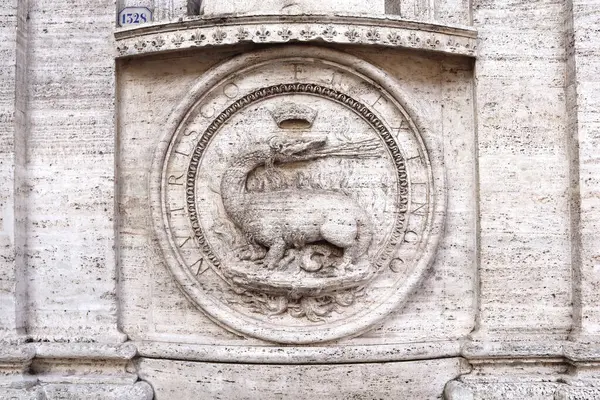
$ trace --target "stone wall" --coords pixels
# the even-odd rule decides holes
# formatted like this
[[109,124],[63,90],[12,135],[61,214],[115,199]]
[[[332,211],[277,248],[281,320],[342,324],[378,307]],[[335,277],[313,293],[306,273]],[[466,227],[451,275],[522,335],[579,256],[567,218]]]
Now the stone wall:
[[[598,85],[600,2],[579,0],[526,2],[464,0],[354,2],[350,1],[245,2],[204,0],[200,16],[189,16],[186,1],[51,2],[8,0],[0,5],[0,344],[0,398],[53,399],[248,398],[312,398],[315,394],[332,398],[591,399],[600,397],[598,277],[600,262],[600,186]],[[217,224],[231,212],[211,205],[210,198],[224,199],[222,171],[235,157],[281,129],[301,141],[319,134],[348,145],[329,152],[343,161],[319,161],[314,164],[349,172],[344,184],[332,190],[333,173],[322,170],[314,196],[357,201],[374,222],[374,244],[354,259],[349,270],[312,274],[299,260],[317,247],[305,242],[286,243],[282,257],[299,270],[286,276],[287,265],[249,275],[228,266],[253,267],[248,259],[240,264],[237,246],[224,244],[229,236],[249,237],[242,223]],[[126,6],[144,6],[153,11],[153,24],[117,28],[117,13]],[[219,112],[270,85],[293,92],[269,92],[258,106],[244,106],[218,120]],[[184,226],[194,207],[173,205],[191,193],[199,210],[199,225]],[[247,192],[268,193],[251,187],[273,164],[265,161],[248,179]],[[301,162],[288,170],[274,162],[278,177],[314,171]],[[195,154],[202,154],[214,164],[197,166],[199,177],[188,181]],[[353,284],[362,266],[378,264],[375,276]],[[286,131],[284,119],[309,123],[302,130]],[[394,218],[401,222],[401,237],[391,232]],[[389,190],[398,190],[396,202],[386,203]],[[219,123],[214,139],[201,136]],[[363,139],[374,133],[379,145]],[[311,209],[297,221],[313,217]],[[393,158],[397,142],[401,158]]]
[[504,4],[475,2],[474,22],[478,27],[480,45],[476,68],[477,90],[477,133],[478,137],[480,232],[480,329],[488,333],[505,332],[509,335],[549,334],[558,339],[566,336],[571,328],[572,301],[570,216],[568,211],[570,203],[568,137],[566,121],[565,80],[565,9],[562,1],[523,5],[507,10]]
[[3,260],[3,276],[0,293],[0,302],[3,311],[0,317],[0,334],[3,339],[10,342],[23,340],[26,317],[26,291],[24,253],[25,234],[24,227],[25,211],[23,194],[24,186],[26,114],[26,84],[27,50],[26,13],[27,3],[18,3],[16,1],[3,4],[0,12],[3,17],[0,27],[3,40],[0,49],[1,58],[0,71],[0,130],[1,134],[0,149],[0,166],[3,178],[1,186],[0,197],[2,204],[0,238],[0,253]]

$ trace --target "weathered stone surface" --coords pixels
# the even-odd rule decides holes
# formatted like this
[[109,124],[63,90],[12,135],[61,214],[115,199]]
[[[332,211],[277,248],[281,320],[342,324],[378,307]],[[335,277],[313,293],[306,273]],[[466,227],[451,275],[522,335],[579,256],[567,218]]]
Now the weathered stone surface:
[[[268,397],[276,398],[311,399],[316,396],[338,400],[351,398],[356,399],[371,399],[378,398],[387,399],[400,398],[441,399],[444,383],[461,372],[461,360],[456,358],[432,361],[397,363],[318,365],[294,365],[284,366],[201,363],[150,359],[142,358],[138,365],[141,378],[152,382],[157,400],[171,399],[175,397],[192,398],[199,395],[214,399],[221,398],[254,399]],[[178,379],[179,385],[172,385],[173,379]]]
[[211,16],[229,14],[256,14],[260,15],[297,14],[319,14],[344,13],[383,14],[385,10],[384,0],[377,0],[366,2],[359,0],[347,0],[329,1],[305,0],[296,1],[284,0],[231,0],[227,1],[209,0],[204,0],[202,6],[204,15]]
[[600,397],[600,389],[592,387],[562,387],[557,390],[554,397],[554,400],[585,400],[596,399]]
[[474,3],[474,25],[479,26],[480,46],[476,70],[477,99],[480,230],[480,330],[506,332],[515,335],[553,333],[565,336],[571,327],[571,299],[572,295],[570,221],[568,211],[569,201],[569,171],[564,72],[564,2],[549,1],[537,4],[525,2],[508,9],[505,3],[495,1]]
[[[600,2],[593,0],[510,2],[506,0],[234,1],[130,0],[88,2],[7,0],[0,8],[0,399],[313,398],[315,394],[332,398],[499,399],[599,399],[600,178],[598,104]],[[149,7],[154,23],[117,29],[117,13],[126,6]]]
[[[170,271],[198,307],[234,332],[271,341],[287,343],[313,343],[354,336],[370,328],[400,306],[425,274],[437,249],[437,243],[445,215],[444,182],[440,165],[440,146],[410,102],[384,71],[346,54],[314,48],[291,47],[238,57],[205,75],[173,113],[155,153],[149,190],[156,235]],[[350,66],[381,86],[373,86],[358,74],[346,72]],[[250,59],[261,66],[252,70],[245,67]]]
[[0,13],[3,17],[0,23],[0,36],[3,40],[0,45],[0,174],[2,178],[0,182],[0,260],[2,260],[2,277],[0,283],[0,341],[16,342],[24,340],[24,328],[26,324],[27,292],[25,280],[24,248],[25,242],[24,222],[26,215],[24,203],[25,141],[27,123],[26,110],[27,86],[26,81],[27,59],[27,30],[26,23],[27,1],[6,1],[0,7]]
[[[402,90],[410,94],[420,85],[415,78],[420,65],[430,66],[433,70],[419,79],[444,80],[444,98],[437,89],[428,92],[433,104],[431,111],[427,113],[428,119],[434,121],[432,129],[440,129],[444,126],[453,132],[457,125],[465,135],[452,137],[445,146],[448,166],[454,165],[450,175],[456,185],[452,190],[453,196],[447,212],[448,223],[463,226],[466,230],[464,235],[456,235],[448,239],[438,253],[438,260],[447,259],[447,263],[439,263],[439,274],[450,272],[457,283],[449,291],[435,284],[430,276],[428,284],[417,291],[417,297],[409,298],[409,309],[376,330],[369,332],[364,339],[356,339],[358,343],[373,343],[383,337],[394,338],[398,342],[417,335],[424,340],[431,340],[435,337],[443,338],[447,331],[455,335],[459,329],[466,333],[472,329],[472,321],[468,310],[473,304],[466,293],[472,290],[473,271],[469,264],[469,253],[473,251],[469,242],[468,224],[474,217],[469,205],[474,200],[464,190],[467,181],[474,178],[466,163],[470,141],[470,109],[465,106],[470,98],[468,63],[457,63],[449,60],[443,70],[426,59],[410,57],[387,63],[393,53],[379,55],[374,52],[365,52],[360,55],[380,64],[388,71],[399,71],[404,81]],[[203,322],[201,314],[195,313],[193,320],[188,311],[178,316],[170,304],[182,297],[178,288],[156,287],[156,281],[148,280],[148,276],[130,268],[139,263],[139,268],[145,268],[148,264],[141,261],[146,257],[153,257],[154,252],[148,252],[143,243],[150,243],[146,226],[149,216],[147,206],[138,208],[135,204],[147,204],[149,188],[144,188],[147,172],[140,168],[140,157],[150,157],[154,148],[150,144],[154,136],[151,130],[143,129],[143,125],[134,122],[139,115],[154,116],[158,122],[165,119],[167,110],[163,108],[157,109],[155,105],[186,94],[183,90],[176,95],[183,64],[164,64],[152,62],[139,65],[128,65],[124,67],[122,81],[127,82],[122,94],[128,97],[147,90],[148,84],[165,85],[170,91],[157,87],[148,98],[148,111],[141,114],[124,105],[124,120],[132,121],[123,127],[122,161],[121,166],[123,173],[120,182],[131,182],[134,187],[123,183],[121,208],[128,217],[122,220],[122,250],[124,278],[123,289],[136,294],[124,296],[124,320],[127,332],[137,338],[159,337],[161,332],[165,338],[174,333],[191,335],[197,343],[205,343],[205,335],[214,335],[219,332],[212,322]],[[153,307],[155,334],[146,314],[135,311],[139,307],[148,308],[146,285],[154,286],[165,298],[163,305],[155,301]],[[449,101],[449,96],[453,96],[453,103],[446,106],[456,109],[455,113],[442,114],[440,107],[442,101]],[[193,71],[202,68],[199,58],[189,60],[190,80],[194,75]],[[320,130],[326,129],[327,115],[320,106]],[[140,141],[149,144],[148,151],[142,154],[135,150]],[[437,317],[445,310],[456,317],[448,321]],[[270,132],[277,127],[269,115],[265,123],[274,125],[266,131]],[[239,86],[248,93],[251,83],[240,82]],[[453,310],[454,298],[464,303]],[[441,297],[429,296],[435,290],[444,293]],[[460,243],[460,251],[450,250],[454,243]],[[412,315],[417,314],[428,320],[427,324]],[[157,74],[165,77],[164,82],[156,81]],[[424,205],[415,203],[412,207],[417,210]],[[302,72],[307,77],[314,76],[313,72]],[[180,153],[189,154],[188,148],[179,150]],[[164,270],[162,266],[155,270],[162,275]],[[223,336],[223,344],[230,340],[229,336]],[[375,109],[385,110],[381,102]],[[402,147],[411,152],[408,142]],[[376,95],[371,99],[370,103],[378,101]],[[177,77],[175,81],[165,78],[169,76]],[[365,92],[360,95],[366,98],[371,95]],[[139,331],[144,324],[150,328]],[[182,237],[178,245],[184,242],[187,237]],[[414,98],[407,94],[407,102]],[[417,107],[422,107],[424,102],[418,102]],[[340,82],[344,82],[344,77],[340,76]],[[426,140],[434,139],[434,134]],[[132,248],[129,243],[137,243]],[[332,72],[325,71],[328,77]],[[467,114],[461,118],[461,112]],[[139,305],[128,301],[137,301]],[[355,68],[361,67],[355,63]],[[430,151],[436,150],[430,146]]]
[[28,17],[29,43],[28,98],[27,169],[27,268],[29,305],[28,334],[37,340],[120,341],[124,339],[117,330],[116,277],[114,242],[114,95],[115,91],[112,34],[115,18],[113,2],[107,1],[82,4],[76,7],[64,0],[50,3],[30,2]]
[[380,16],[359,17],[350,15],[336,15],[322,16],[308,15],[297,18],[276,16],[215,17],[208,19],[193,19],[148,26],[140,30],[122,29],[115,33],[118,40],[117,52],[122,57],[144,54],[146,55],[184,49],[231,45],[251,42],[260,44],[307,43],[320,44],[324,41],[331,43],[351,45],[362,44],[395,48],[406,48],[469,56],[475,56],[477,47],[476,39],[477,31],[469,26],[456,26],[434,25],[426,22],[400,19],[391,19]]
[[146,382],[139,382],[132,386],[119,385],[99,384],[80,385],[78,384],[51,384],[42,386],[45,395],[45,399],[52,400],[76,400],[84,398],[98,400],[118,400],[122,399],[141,400],[151,400],[153,396],[152,388]]
[[600,321],[598,268],[600,264],[600,246],[598,246],[600,219],[599,213],[600,163],[598,162],[597,151],[600,145],[597,90],[599,55],[594,49],[594,43],[598,36],[597,26],[600,19],[597,2],[569,1],[567,5],[567,65],[566,94],[568,101],[567,107],[571,144],[571,184],[579,190],[574,191],[571,211],[574,270],[574,334],[580,340],[597,342],[600,331]]

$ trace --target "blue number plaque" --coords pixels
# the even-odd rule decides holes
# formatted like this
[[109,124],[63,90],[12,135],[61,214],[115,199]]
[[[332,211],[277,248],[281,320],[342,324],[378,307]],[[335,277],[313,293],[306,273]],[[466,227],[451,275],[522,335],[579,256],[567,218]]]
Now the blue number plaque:
[[118,22],[121,27],[133,25],[137,25],[153,21],[152,20],[152,11],[145,7],[126,7],[120,11],[119,16],[119,20]]

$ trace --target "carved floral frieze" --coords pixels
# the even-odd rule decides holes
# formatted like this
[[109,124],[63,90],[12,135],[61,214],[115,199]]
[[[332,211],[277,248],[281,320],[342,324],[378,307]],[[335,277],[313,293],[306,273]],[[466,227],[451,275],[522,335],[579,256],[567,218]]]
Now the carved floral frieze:
[[326,41],[335,43],[360,44],[420,49],[472,57],[476,56],[476,32],[468,28],[447,27],[413,22],[382,20],[372,20],[364,19],[318,22],[266,20],[255,21],[249,20],[228,20],[217,25],[206,21],[197,21],[149,26],[136,29],[121,30],[116,33],[117,43],[117,57],[121,57],[165,51],[207,46],[233,45],[245,42],[263,43],[310,42]]

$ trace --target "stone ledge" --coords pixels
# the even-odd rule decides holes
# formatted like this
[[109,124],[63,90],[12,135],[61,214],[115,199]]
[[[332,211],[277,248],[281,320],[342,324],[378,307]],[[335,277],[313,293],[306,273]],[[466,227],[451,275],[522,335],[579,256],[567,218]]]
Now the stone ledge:
[[318,346],[287,347],[271,346],[214,345],[205,345],[162,342],[135,342],[139,356],[143,357],[179,360],[208,362],[286,364],[322,364],[324,359],[329,363],[361,363],[426,360],[459,356],[460,343],[456,341],[447,341],[420,343],[338,346],[340,347]]
[[494,360],[505,360],[513,358],[521,360],[550,360],[563,361],[573,365],[589,363],[596,363],[600,362],[600,345],[596,342],[584,342],[564,340],[547,340],[543,341],[539,340],[506,340],[502,341],[468,341],[463,344],[461,351],[461,355],[472,363],[487,362]]
[[444,391],[444,400],[493,400],[516,399],[579,400],[595,400],[600,398],[600,388],[587,386],[573,386],[559,382],[539,381],[532,380],[528,381],[523,380],[503,382],[495,381],[471,381],[463,382],[460,378],[457,380],[449,381],[446,385]]
[[487,361],[501,359],[519,358],[532,359],[557,359],[562,360],[563,356],[563,351],[564,341],[529,341],[525,340],[513,341],[473,341],[465,342],[462,348],[461,354],[471,362]]
[[19,346],[11,345],[0,346],[0,366],[19,368],[30,365],[33,360],[75,360],[127,362],[138,356],[180,360],[255,363],[317,363],[325,355],[329,362],[341,363],[424,360],[428,359],[452,357],[463,357],[471,363],[483,363],[514,358],[523,361],[551,360],[576,365],[599,364],[600,360],[599,344],[594,342],[587,343],[557,340],[553,341],[462,341],[458,340],[406,343],[375,344],[371,343],[344,345],[336,347],[324,346],[273,346],[228,344],[210,345],[152,340],[148,341],[140,340],[115,345],[91,343],[27,343]]
[[559,388],[556,392],[554,396],[554,400],[594,400],[600,398],[600,388],[594,387],[580,387],[568,386],[564,385]]
[[138,351],[132,343],[118,344],[114,345],[93,343],[43,343],[27,343],[20,346],[9,345],[0,347],[0,368],[2,372],[0,379],[0,399],[31,400],[42,400],[93,399],[150,400],[153,396],[152,388],[145,382],[139,382],[137,372],[128,366]]
[[[393,361],[429,361],[461,356],[460,341],[450,341],[404,344],[369,344],[337,347],[305,346],[289,347],[269,346],[215,346],[174,343],[137,341],[118,345],[86,343],[28,343],[19,347],[7,346],[0,348],[0,362],[14,366],[16,372],[0,385],[0,396],[19,399],[75,399],[91,393],[97,398],[146,400],[152,398],[152,389],[147,383],[138,381],[138,362],[145,357],[182,362],[195,361],[249,364],[290,364],[294,365],[321,364],[324,357],[332,364],[360,364]],[[600,389],[595,387],[597,344],[565,341],[522,341],[466,342],[462,346],[461,376],[447,383],[444,398],[453,400],[502,399],[507,397],[563,400],[600,398]],[[520,363],[521,372],[505,375],[514,363]],[[30,365],[33,375],[26,374]],[[490,373],[498,368],[499,374]]]
[[0,345],[0,365],[4,366],[10,364],[28,364],[35,356],[35,350],[33,346],[29,344],[16,345],[8,344],[6,345]]
[[153,390],[149,384],[145,382],[136,382],[135,384],[123,385],[89,384],[41,384],[25,388],[4,388],[0,387],[0,399],[23,400],[78,400],[82,399],[123,400],[151,400],[153,397]]
[[555,382],[525,381],[506,381],[502,382],[486,381],[474,381],[464,382],[460,379],[448,382],[445,387],[444,392],[444,400],[494,400],[519,399],[554,400],[557,392],[562,384]]
[[46,343],[42,342],[33,344],[35,348],[35,358],[73,359],[82,358],[89,359],[112,360],[131,360],[136,354],[136,347],[131,343],[126,343],[114,345],[89,343]]
[[112,400],[151,400],[154,395],[152,388],[147,382],[139,381],[134,384],[128,385],[107,385],[97,384],[77,385],[69,384],[65,385],[55,384],[42,385],[46,398],[49,400],[93,399]]
[[136,28],[118,29],[115,33],[117,44],[117,58],[207,47],[236,45],[243,43],[278,44],[289,43],[330,43],[356,45],[370,45],[423,50],[469,57],[476,57],[477,31],[470,27],[422,22],[387,17],[327,16],[301,15],[303,16],[272,16],[215,18],[211,19],[191,18],[175,22],[150,24]]
[[444,395],[445,400],[491,400],[513,398],[517,399],[580,400],[600,399],[600,389],[597,385],[598,376],[600,376],[598,342],[587,342],[563,340],[546,340],[540,339],[522,340],[468,341],[464,343],[461,354],[472,367],[471,371],[446,384]]

